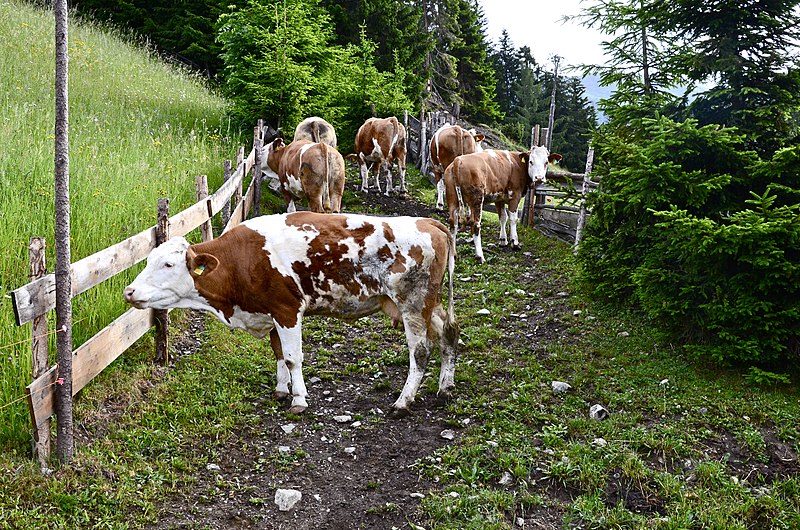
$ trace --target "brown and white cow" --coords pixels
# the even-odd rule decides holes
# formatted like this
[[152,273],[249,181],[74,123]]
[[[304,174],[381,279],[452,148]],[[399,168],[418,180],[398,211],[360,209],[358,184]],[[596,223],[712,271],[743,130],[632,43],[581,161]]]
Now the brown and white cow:
[[430,143],[430,156],[437,192],[436,209],[444,210],[444,202],[445,186],[442,179],[444,172],[457,156],[483,151],[481,143],[486,137],[482,134],[477,134],[474,129],[467,130],[457,125],[445,124],[434,133]]
[[307,198],[311,210],[315,212],[339,212],[345,184],[345,174],[344,159],[336,149],[324,143],[316,143],[305,140],[297,140],[285,146],[283,139],[279,138],[263,147],[261,163],[262,170],[267,176],[280,181],[280,187],[288,212],[295,212],[295,199]]
[[337,137],[333,126],[328,122],[322,118],[318,117],[309,117],[299,123],[296,128],[293,140],[306,140],[317,143],[322,142],[334,148],[337,148]]
[[[298,212],[258,217],[246,221],[212,241],[191,245],[181,236],[169,240],[149,253],[146,267],[124,291],[125,300],[136,308],[189,308],[210,311],[229,327],[243,329],[260,339],[268,335],[277,360],[276,398],[292,395],[291,412],[299,413],[307,408],[307,392],[302,373],[302,320],[305,315],[324,315],[353,320],[382,310],[396,324],[403,324],[409,352],[409,371],[404,387],[392,408],[404,413],[414,401],[433,347],[437,344],[442,352],[438,394],[447,396],[454,386],[454,366],[459,333],[453,306],[454,239],[443,224],[430,218],[394,217]],[[449,306],[444,312],[441,289],[445,272],[449,271]]]
[[516,226],[517,222],[517,209],[529,186],[546,181],[546,174],[548,163],[561,158],[559,154],[550,154],[546,147],[533,147],[529,153],[490,149],[457,157],[444,173],[450,228],[455,237],[458,230],[459,189],[461,198],[469,209],[467,223],[471,228],[477,258],[481,262],[485,261],[481,243],[481,221],[484,198],[487,197],[494,201],[500,220],[500,245],[507,245],[506,224],[510,218],[510,234],[513,247],[519,248]]
[[387,197],[393,189],[392,184],[391,166],[396,160],[400,179],[400,185],[398,189],[402,192],[407,192],[405,181],[406,167],[406,134],[405,127],[394,117],[387,118],[370,118],[359,128],[355,140],[355,153],[347,155],[347,159],[353,159],[358,163],[362,180],[361,192],[368,191],[368,163],[372,168],[376,178],[376,185],[379,193],[381,191],[380,176],[385,174]]

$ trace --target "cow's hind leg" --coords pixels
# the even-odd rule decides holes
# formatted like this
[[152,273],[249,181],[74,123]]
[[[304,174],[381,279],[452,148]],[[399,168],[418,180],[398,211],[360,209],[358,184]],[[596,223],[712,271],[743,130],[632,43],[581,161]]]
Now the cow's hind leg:
[[277,331],[274,327],[270,333],[270,341],[276,360],[276,386],[273,396],[279,400],[286,398],[289,394],[289,390],[290,374],[284,359],[279,336]]
[[392,406],[395,413],[399,415],[407,414],[410,406],[414,401],[425,372],[432,348],[432,343],[427,337],[426,326],[421,316],[405,314],[403,319],[407,341],[409,348],[409,371],[406,381],[399,397]]
[[482,248],[481,233],[481,223],[483,203],[483,199],[481,196],[480,200],[473,203],[469,203],[470,212],[469,213],[470,222],[476,256],[480,263],[484,263],[485,259]]
[[499,217],[500,230],[499,239],[499,244],[502,246],[506,246],[508,242],[506,227],[508,220],[508,212],[505,204],[499,201],[495,203],[497,214],[498,212]]
[[381,173],[385,174],[386,184],[385,195],[388,196],[393,189],[392,182],[391,165],[387,160],[381,164],[380,169]]
[[454,379],[455,366],[459,334],[458,324],[448,322],[444,311],[440,306],[434,312],[432,316],[432,323],[434,332],[438,338],[441,355],[441,362],[439,379],[438,396],[445,398],[450,397],[451,393],[455,386]]
[[276,324],[275,328],[279,337],[284,360],[287,371],[288,370],[291,382],[292,402],[289,412],[297,414],[303,412],[308,406],[306,401],[307,391],[304,381],[302,370],[303,355],[302,350],[302,320],[300,314],[296,325],[292,328],[286,328]]

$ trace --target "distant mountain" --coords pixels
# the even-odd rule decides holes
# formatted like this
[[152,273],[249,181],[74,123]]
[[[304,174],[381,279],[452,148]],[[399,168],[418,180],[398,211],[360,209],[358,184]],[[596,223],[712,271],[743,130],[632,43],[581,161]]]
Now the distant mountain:
[[598,120],[601,124],[606,121],[606,118],[597,106],[600,99],[604,99],[609,97],[613,91],[613,87],[600,85],[598,76],[589,75],[584,77],[581,79],[582,83],[586,89],[586,96],[589,101],[595,108],[598,114]]

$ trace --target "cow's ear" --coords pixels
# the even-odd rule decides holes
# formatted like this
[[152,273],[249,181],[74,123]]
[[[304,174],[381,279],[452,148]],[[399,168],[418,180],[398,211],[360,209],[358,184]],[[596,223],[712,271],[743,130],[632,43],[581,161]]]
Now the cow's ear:
[[187,252],[187,266],[193,278],[211,274],[216,269],[219,264],[219,260],[215,256],[206,253],[200,254],[196,254],[193,252]]
[[527,165],[528,163],[529,157],[529,153],[525,152],[519,152],[519,157],[523,165]]
[[477,142],[481,142],[485,139],[485,135],[483,134],[476,134],[475,137],[475,141]]
[[279,149],[285,145],[283,140],[280,136],[274,140],[272,144],[273,150],[275,150]]
[[558,163],[563,159],[562,155],[561,155],[557,153],[553,153],[551,154],[550,154],[548,159],[549,163],[553,164],[557,164]]

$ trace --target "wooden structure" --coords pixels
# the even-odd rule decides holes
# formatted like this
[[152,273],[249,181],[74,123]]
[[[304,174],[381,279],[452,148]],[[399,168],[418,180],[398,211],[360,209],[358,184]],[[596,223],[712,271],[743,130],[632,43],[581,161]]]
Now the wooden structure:
[[[197,178],[198,203],[168,218],[168,200],[162,199],[159,203],[160,219],[157,224],[116,244],[70,265],[71,293],[74,297],[144,260],[155,246],[169,237],[184,235],[201,226],[204,240],[212,239],[211,220],[217,213],[225,211],[224,230],[228,230],[245,220],[254,206],[260,178],[253,178],[244,197],[242,191],[244,178],[252,171],[256,175],[257,147],[262,140],[259,126],[254,139],[254,148],[245,160],[243,147],[239,148],[236,170],[230,173],[231,161],[225,161],[226,178],[219,190],[209,196],[205,176]],[[12,303],[17,325],[34,322],[32,343],[34,378],[26,390],[33,428],[36,454],[43,465],[49,454],[49,421],[54,412],[55,387],[63,381],[57,365],[46,368],[47,349],[46,333],[47,313],[55,308],[55,274],[43,274],[44,264],[39,256],[43,253],[44,242],[35,237],[31,242],[31,282],[11,292]],[[72,352],[72,396],[76,394],[160,320],[156,344],[157,357],[161,355],[166,363],[167,320],[166,311],[142,310],[131,308],[121,315],[109,325]]]

